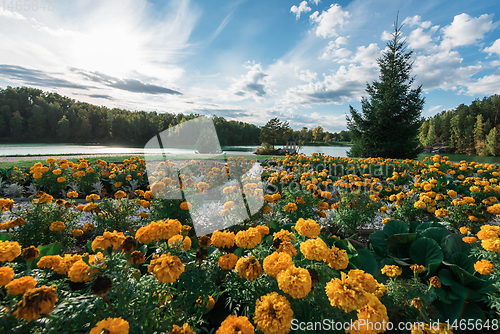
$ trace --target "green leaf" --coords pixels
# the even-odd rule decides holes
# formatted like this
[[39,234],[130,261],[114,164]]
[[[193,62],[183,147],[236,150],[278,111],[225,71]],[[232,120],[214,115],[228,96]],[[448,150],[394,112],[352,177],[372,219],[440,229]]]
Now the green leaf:
[[416,221],[410,221],[409,226],[409,232],[412,233],[416,232],[417,227],[420,226],[420,223]]
[[418,264],[427,266],[431,263],[440,263],[443,259],[443,253],[437,242],[435,240],[423,237],[418,239],[414,242],[410,248],[410,256],[413,261]]
[[234,251],[234,254],[239,257],[243,256],[244,249],[240,247],[238,248]]
[[423,222],[425,223],[421,223],[416,229],[416,232],[419,233],[420,233],[427,229],[427,228],[434,227],[442,227],[444,226],[439,223],[433,222]]
[[370,243],[372,246],[374,250],[378,255],[384,257],[387,251],[386,235],[385,235],[384,231],[377,231],[369,235]]
[[398,220],[389,220],[385,225],[383,229],[384,233],[387,237],[391,236],[395,234],[400,234],[407,233],[409,232],[409,228],[408,224],[402,221]]
[[471,247],[470,245],[466,243],[462,240],[463,236],[459,234],[451,234],[445,238],[443,242],[445,247],[444,247],[449,256],[450,256],[455,253],[459,252],[467,254],[469,254]]
[[10,240],[10,236],[7,234],[0,234],[0,241],[6,241]]
[[360,264],[358,268],[363,270],[368,273],[372,274],[374,276],[378,275],[378,266],[376,261],[372,253],[367,249],[359,249],[358,252],[358,256],[360,260]]
[[442,262],[449,267],[458,279],[458,282],[462,285],[470,288],[474,290],[481,290],[488,287],[490,284],[489,282],[479,278],[466,271],[457,265],[446,262]]
[[464,253],[458,252],[451,255],[450,262],[462,268],[468,272],[472,274],[475,272],[474,266],[475,260],[475,258],[473,258]]
[[44,256],[57,255],[61,254],[62,252],[63,247],[61,243],[57,242],[58,243],[54,243],[37,247],[39,250],[39,257],[32,262],[31,268],[36,268],[36,265],[39,260]]
[[442,240],[452,233],[448,231],[448,230],[442,227],[429,227],[421,233],[422,238],[423,237],[430,238],[434,240],[439,244],[441,244]]
[[404,233],[400,234],[395,234],[388,237],[387,236],[386,242],[389,252],[394,253],[398,252],[397,251],[398,246],[411,243],[415,241],[417,237],[417,233]]

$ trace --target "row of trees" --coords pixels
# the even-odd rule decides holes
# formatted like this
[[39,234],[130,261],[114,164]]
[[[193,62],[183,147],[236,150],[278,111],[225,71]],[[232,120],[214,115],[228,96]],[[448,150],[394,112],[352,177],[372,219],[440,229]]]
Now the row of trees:
[[344,130],[339,133],[332,133],[325,130],[322,126],[318,126],[313,129],[309,129],[305,126],[300,130],[292,130],[287,121],[281,121],[277,118],[272,118],[261,130],[260,139],[262,144],[268,143],[274,147],[277,144],[283,144],[291,137],[298,141],[299,145],[315,144],[316,143],[327,144],[333,141],[341,141],[348,142],[350,141],[349,132]]
[[[28,142],[91,143],[143,145],[154,136],[168,128],[199,116],[195,114],[188,115],[139,111],[135,112],[116,108],[111,109],[103,106],[98,106],[78,101],[53,93],[27,87],[0,89],[0,140],[6,142]],[[260,128],[252,124],[235,121],[228,121],[221,117],[214,117],[213,119],[219,140],[221,145],[253,145],[259,143]]]
[[500,147],[498,137],[500,129],[500,96],[495,95],[490,97],[486,97],[482,100],[476,100],[468,106],[463,104],[455,109],[442,112],[429,119],[424,121],[420,129],[419,138],[422,145],[427,147],[438,146],[449,146],[455,153],[485,155],[491,155],[495,156],[500,154]]

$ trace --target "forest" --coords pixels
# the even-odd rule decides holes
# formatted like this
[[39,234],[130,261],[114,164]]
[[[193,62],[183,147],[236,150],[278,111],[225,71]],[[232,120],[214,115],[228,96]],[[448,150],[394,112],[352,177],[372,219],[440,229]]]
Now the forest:
[[[129,145],[143,146],[154,136],[168,128],[199,116],[195,113],[190,115],[140,111],[131,111],[115,108],[111,109],[104,106],[98,106],[79,101],[50,92],[44,92],[38,89],[26,87],[0,89],[0,142],[7,143],[35,142],[40,143],[91,143]],[[252,124],[230,120],[215,116],[213,120],[221,145],[255,145],[259,143],[260,127]]]
[[475,155],[487,155],[496,156],[500,154],[500,147],[498,138],[500,131],[500,96],[494,95],[481,100],[477,99],[468,106],[463,104],[454,109],[441,112],[431,118],[425,120],[420,128],[419,139],[423,146],[428,148],[433,147],[446,147],[453,153]]

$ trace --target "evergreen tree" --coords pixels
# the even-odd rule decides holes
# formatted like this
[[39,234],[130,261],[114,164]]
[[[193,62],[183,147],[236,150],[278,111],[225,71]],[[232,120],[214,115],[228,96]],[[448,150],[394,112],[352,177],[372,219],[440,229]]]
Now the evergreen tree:
[[476,119],[476,123],[474,129],[474,134],[473,132],[475,145],[476,154],[483,156],[483,155],[487,155],[487,152],[485,144],[485,123],[483,122],[483,118],[481,114],[479,114]]
[[490,131],[486,137],[486,142],[485,144],[487,152],[490,155],[496,156],[498,151],[498,142],[497,131],[495,127],[493,127]]
[[284,138],[292,131],[288,122],[282,122],[277,118],[273,118],[261,129],[260,138],[262,144],[266,143],[270,144],[274,147],[276,141],[284,141],[288,138]]
[[348,156],[355,157],[366,157],[371,156],[389,158],[415,158],[421,150],[418,138],[419,130],[422,123],[421,111],[424,105],[424,99],[421,95],[422,88],[411,89],[414,79],[410,74],[413,64],[411,58],[413,51],[406,51],[406,41],[401,39],[401,28],[396,20],[394,25],[395,29],[392,40],[387,43],[387,49],[377,61],[380,68],[379,80],[367,85],[366,92],[370,95],[370,99],[362,98],[362,115],[350,105],[351,117],[347,117],[347,122],[353,144]]

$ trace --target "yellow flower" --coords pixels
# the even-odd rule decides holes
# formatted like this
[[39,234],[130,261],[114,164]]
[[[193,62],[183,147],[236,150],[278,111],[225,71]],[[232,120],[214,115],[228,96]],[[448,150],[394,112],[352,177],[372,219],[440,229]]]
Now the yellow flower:
[[192,331],[189,325],[190,324],[184,323],[182,327],[175,325],[173,325],[173,329],[167,334],[196,334],[196,333]]
[[182,247],[186,251],[188,251],[190,248],[192,244],[191,240],[189,237],[185,237],[185,238],[181,235],[176,235],[169,239],[168,238],[168,243],[170,247]]
[[22,300],[18,302],[18,306],[16,311],[14,313],[17,319],[23,318],[29,322],[38,319],[41,314],[49,314],[53,311],[55,304],[57,300],[56,290],[54,286],[48,287],[44,285],[44,286],[27,291],[23,296]]
[[230,315],[221,323],[221,325],[215,334],[254,334],[255,330],[254,326],[250,322],[248,318],[244,316]]
[[414,207],[418,209],[425,209],[427,205],[426,204],[424,201],[419,200],[414,203]]
[[383,225],[384,225],[392,219],[389,217],[382,220]]
[[261,242],[262,236],[258,229],[252,227],[245,231],[240,231],[236,234],[235,238],[235,242],[237,246],[242,248],[251,249],[255,248]]
[[[352,327],[345,331],[350,334],[359,333],[375,333],[384,331],[382,324],[387,324],[389,320],[387,315],[387,311],[386,307],[382,304],[378,298],[372,294],[366,294],[367,301],[365,305],[358,310],[357,314],[358,320],[354,322]],[[375,330],[380,327],[381,327],[381,330]]]
[[496,237],[498,238],[491,238],[483,240],[482,241],[481,245],[485,250],[494,252],[499,253],[500,253],[500,238]]
[[471,232],[471,228],[470,227],[462,226],[461,228],[460,226],[460,230],[459,228],[461,234],[466,235],[468,235],[469,232]]
[[300,250],[304,257],[311,260],[323,261],[326,257],[328,252],[328,248],[326,244],[323,240],[319,238],[309,239],[304,242],[300,243]]
[[238,258],[235,254],[231,253],[229,253],[219,257],[218,262],[219,265],[222,269],[226,270],[230,270],[234,268],[238,260]]
[[236,264],[235,269],[238,273],[241,278],[245,278],[249,280],[254,280],[259,276],[263,274],[263,271],[259,261],[255,257],[251,256],[249,257],[243,257],[239,259]]
[[279,239],[282,241],[290,241],[295,240],[295,237],[290,231],[282,229],[278,232],[273,233],[273,240]]
[[346,269],[349,263],[349,259],[346,251],[335,247],[333,247],[328,249],[326,256],[324,260],[330,267],[335,269],[338,270]]
[[321,227],[314,220],[310,219],[304,220],[303,218],[299,218],[295,226],[295,228],[299,234],[305,236],[309,238],[316,238],[320,233],[320,231]]
[[22,250],[22,256],[26,261],[30,261],[34,259],[38,258],[40,252],[39,249],[33,246],[31,246]]
[[0,263],[2,262],[9,261],[9,262],[14,260],[15,258],[21,254],[21,247],[18,242],[2,241],[0,239]]
[[185,269],[184,265],[178,257],[174,255],[173,256],[169,254],[161,254],[161,256],[155,254],[148,267],[148,272],[153,273],[159,282],[164,283],[172,283],[176,281],[184,271]]
[[187,210],[191,209],[192,205],[189,202],[185,201],[180,204],[180,208],[183,210]]
[[66,178],[64,177],[58,177],[57,180],[58,183],[62,183],[66,181]]
[[262,235],[266,235],[270,233],[268,232],[270,232],[268,227],[263,225],[259,225],[255,227],[259,232]]
[[102,320],[96,324],[96,326],[91,330],[89,334],[99,334],[103,333],[112,334],[129,334],[129,323],[125,320],[120,317],[118,318],[109,318]]
[[477,238],[475,237],[464,237],[462,238],[463,242],[470,244],[472,244],[476,242],[477,242]]
[[117,232],[116,230],[112,232],[105,231],[102,236],[97,236],[94,240],[91,245],[93,251],[99,249],[106,250],[111,247],[114,250],[118,249],[122,244],[125,239],[123,232]]
[[223,207],[225,207],[223,208],[229,210],[232,209],[234,207],[234,203],[233,201],[229,201],[225,203]]
[[54,231],[60,231],[64,230],[65,226],[65,223],[60,221],[55,221],[50,225],[49,230]]
[[259,298],[256,302],[255,315],[253,319],[256,325],[256,329],[261,331],[266,334],[272,333],[275,334],[281,334],[288,333],[291,328],[293,317],[293,311],[286,297],[280,295],[276,292],[272,292]]
[[100,198],[100,196],[96,194],[91,194],[86,196],[86,201],[92,201],[99,200]]
[[267,214],[271,213],[271,208],[267,205],[266,204],[263,208],[263,214]]
[[[277,250],[277,252],[281,253],[282,252],[289,254],[292,257],[297,255],[297,252],[293,244],[289,241],[281,241]],[[276,240],[280,240],[282,239],[278,239]]]
[[68,272],[68,276],[72,282],[88,282],[92,280],[94,274],[98,273],[98,270],[90,267],[90,266],[86,264],[83,260],[80,260],[73,263]]
[[425,268],[424,266],[415,264],[411,266],[410,265],[410,269],[414,272],[418,273],[418,274],[422,273]]
[[72,231],[72,235],[76,237],[82,236],[84,232],[82,231],[84,230],[78,229],[73,229]]
[[278,282],[278,285],[280,289],[291,296],[292,298],[297,299],[304,298],[308,294],[311,289],[312,283],[311,277],[308,270],[300,267],[296,267],[292,265],[291,267],[278,273],[276,277]]
[[227,232],[215,231],[212,235],[211,239],[213,247],[225,248],[229,248],[234,246],[235,242],[235,236],[233,232]]
[[149,243],[153,241],[167,240],[176,235],[181,233],[182,228],[182,224],[176,219],[168,219],[165,221],[161,220],[156,222],[151,222],[149,225],[141,227],[136,233],[136,240],[141,243]]
[[386,265],[382,268],[381,272],[386,275],[390,277],[394,277],[399,276],[402,274],[402,269],[399,267],[395,265]]
[[297,209],[297,205],[294,203],[287,203],[289,204],[285,205],[284,210],[285,212],[289,212],[291,213],[296,211]]
[[341,272],[341,279],[335,278],[326,284],[325,290],[331,305],[343,309],[347,313],[359,309],[365,305],[367,300],[366,291],[361,287],[359,282],[351,279],[343,272]]
[[35,287],[37,283],[35,279],[31,276],[23,276],[23,277],[16,279],[13,280],[5,286],[8,290],[7,290],[10,295],[20,295],[25,293],[25,292],[35,288]]
[[215,304],[215,302],[212,296],[210,294],[208,297],[208,304],[207,302],[203,303],[201,295],[196,301],[196,303],[201,306],[205,306],[206,309],[212,309]]
[[442,209],[438,209],[433,213],[437,216],[435,217],[440,217],[440,218],[444,217],[448,215],[448,211],[447,209],[441,208]]
[[299,204],[305,204],[305,201],[303,197],[297,197],[296,199],[296,203]]
[[139,251],[133,251],[131,254],[129,262],[134,265],[139,265],[145,262],[145,257],[143,253]]
[[294,265],[292,259],[290,255],[284,252],[274,252],[266,257],[263,262],[263,266],[265,271],[268,276],[275,277],[282,271]]
[[120,199],[126,197],[127,195],[126,193],[121,190],[120,190],[116,192],[114,196],[116,199]]
[[14,270],[10,267],[4,266],[6,267],[0,267],[0,286],[4,286],[11,282],[15,274]]
[[441,287],[441,283],[440,279],[436,276],[434,276],[429,279],[430,284],[435,288],[439,288]]
[[474,268],[479,274],[484,275],[488,275],[492,273],[494,268],[494,264],[487,260],[483,260],[485,259],[478,261],[474,264]]

